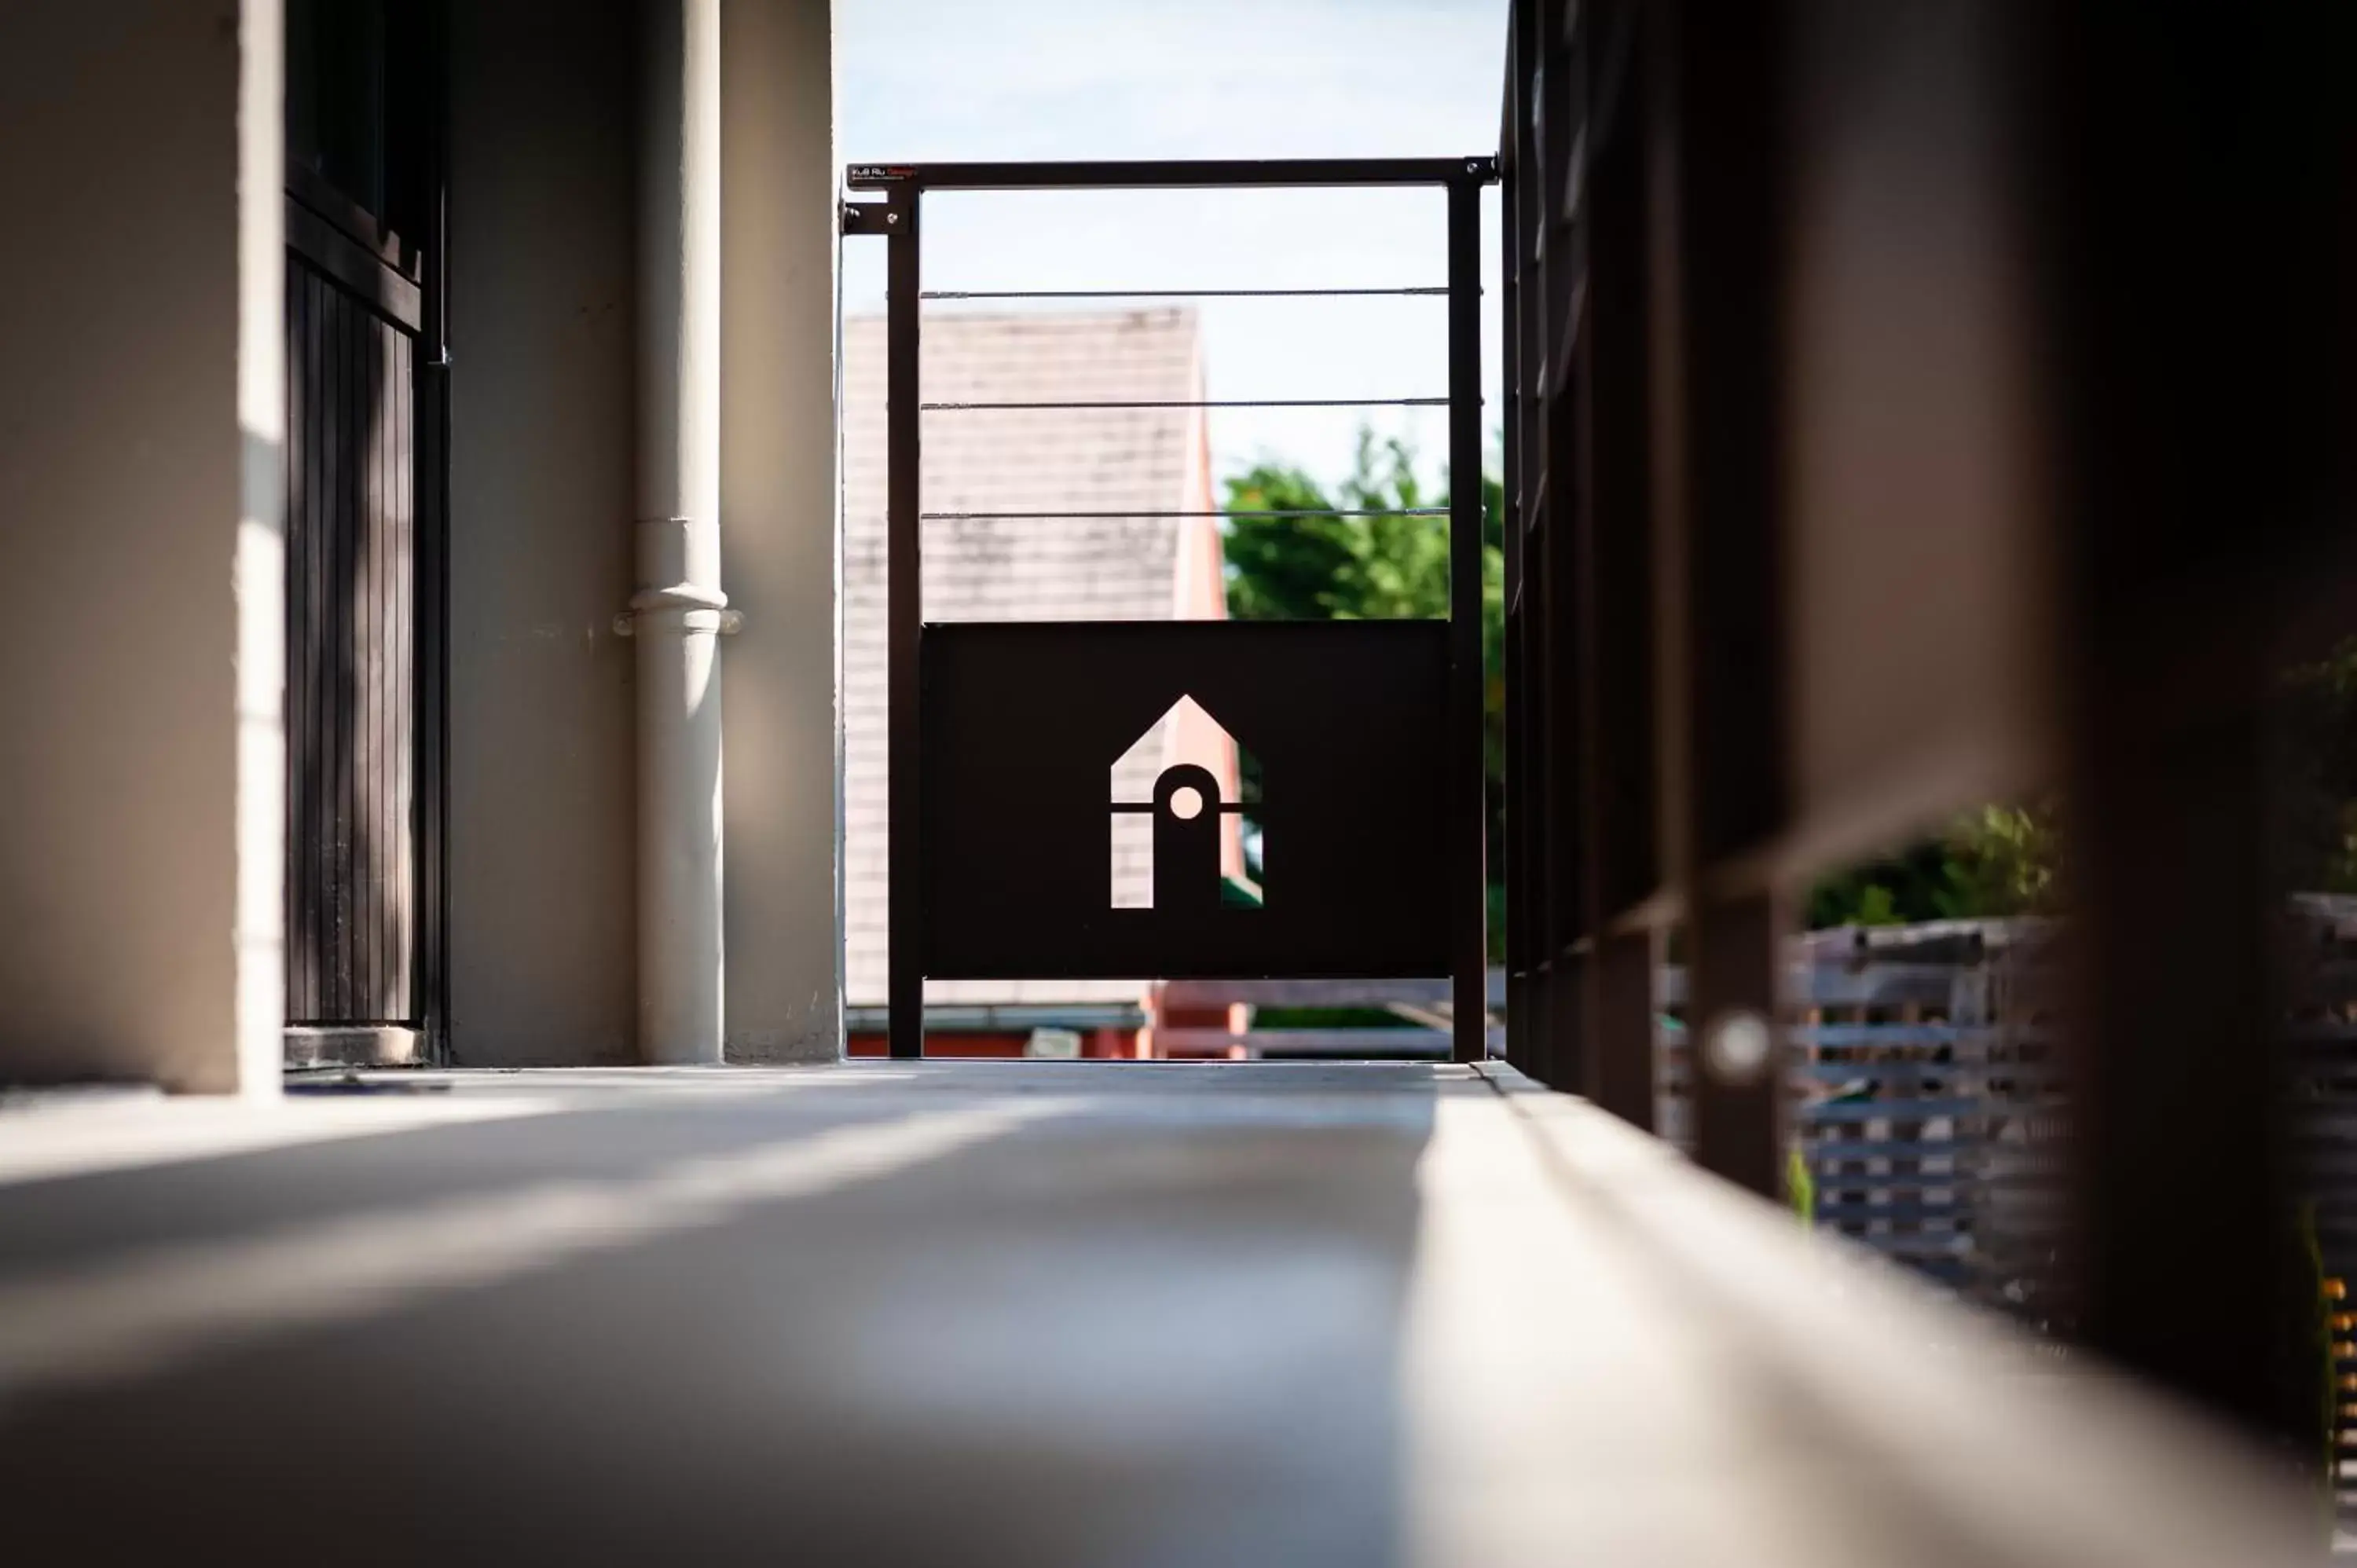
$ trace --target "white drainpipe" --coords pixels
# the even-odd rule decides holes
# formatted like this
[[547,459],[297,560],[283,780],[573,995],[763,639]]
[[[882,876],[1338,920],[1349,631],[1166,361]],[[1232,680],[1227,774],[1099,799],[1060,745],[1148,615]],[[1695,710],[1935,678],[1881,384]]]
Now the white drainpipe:
[[638,589],[619,628],[635,637],[638,718],[638,970],[640,1050],[651,1063],[719,1063],[723,1055],[722,741],[719,635],[737,628],[720,585],[719,486],[720,206],[719,0],[646,0],[647,48],[640,183]]

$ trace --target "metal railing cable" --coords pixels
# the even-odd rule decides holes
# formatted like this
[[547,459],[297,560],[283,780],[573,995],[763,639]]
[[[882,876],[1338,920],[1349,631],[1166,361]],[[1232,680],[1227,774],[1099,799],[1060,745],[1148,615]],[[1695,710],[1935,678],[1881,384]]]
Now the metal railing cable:
[[1176,289],[1148,288],[1047,289],[1041,290],[929,290],[920,292],[921,300],[946,301],[1104,298],[1254,298],[1446,296],[1449,291],[1446,285],[1364,287],[1227,288]]
[[1198,519],[1286,520],[1328,517],[1414,517],[1444,518],[1449,515],[1447,507],[1413,508],[1322,508],[1291,509],[1045,510],[950,510],[920,512],[920,517],[925,521]]
[[923,412],[963,412],[1125,410],[1172,409],[1396,407],[1448,406],[1450,400],[1444,396],[1394,398],[1059,401],[965,402],[927,402],[920,404]]

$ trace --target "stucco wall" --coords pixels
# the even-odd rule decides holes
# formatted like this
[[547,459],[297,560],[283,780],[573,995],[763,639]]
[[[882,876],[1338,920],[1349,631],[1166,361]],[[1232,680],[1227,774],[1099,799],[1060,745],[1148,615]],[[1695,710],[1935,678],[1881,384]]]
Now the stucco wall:
[[452,268],[450,948],[453,1054],[461,1065],[621,1062],[634,1060],[633,756],[630,645],[611,628],[631,593],[638,18],[631,0],[472,0],[452,6],[450,220]]
[[[0,523],[17,590],[0,623],[0,1082],[114,1077],[205,1090],[275,1086],[277,881],[243,889],[249,922],[240,927],[239,657],[254,694],[248,762],[264,776],[250,807],[267,817],[282,766],[274,695],[277,447],[268,364],[251,397],[264,416],[241,420],[240,4],[233,0],[9,0],[0,28],[0,205],[9,231],[0,254],[0,336],[12,369],[0,381]],[[254,293],[276,308],[275,127],[248,178],[261,194]],[[260,97],[276,112],[275,5],[252,6],[266,24]],[[255,968],[245,992],[272,1015],[240,1016],[240,961]],[[238,597],[241,579],[258,613],[242,648]],[[284,352],[266,314],[263,360]],[[267,847],[274,820],[257,819],[253,834]]]
[[[632,646],[611,628],[633,591],[635,225],[640,24],[631,0],[474,0],[453,8],[451,891],[452,1048],[464,1066],[635,1061]],[[727,0],[723,8],[723,584],[747,625],[724,644],[728,1053],[733,1060],[815,1059],[840,1049],[836,902],[833,361],[834,209],[830,7],[825,0]]]
[[722,523],[724,588],[747,618],[741,632],[725,642],[726,1035],[732,1061],[831,1059],[841,1048],[837,872],[835,446],[833,405],[836,169],[834,147],[830,9],[827,0],[723,0],[723,288]]

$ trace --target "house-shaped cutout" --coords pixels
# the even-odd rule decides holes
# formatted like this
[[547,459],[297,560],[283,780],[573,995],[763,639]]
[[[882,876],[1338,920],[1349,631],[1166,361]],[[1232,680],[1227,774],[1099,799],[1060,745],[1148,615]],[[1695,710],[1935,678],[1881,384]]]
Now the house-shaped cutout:
[[[1117,908],[1156,908],[1157,840],[1165,854],[1200,854],[1200,871],[1188,873],[1186,887],[1203,881],[1204,897],[1256,905],[1259,891],[1247,873],[1243,813],[1247,808],[1245,757],[1233,735],[1193,696],[1181,696],[1110,764],[1108,788],[1110,813],[1109,871],[1111,907]],[[1178,866],[1160,866],[1166,895]]]

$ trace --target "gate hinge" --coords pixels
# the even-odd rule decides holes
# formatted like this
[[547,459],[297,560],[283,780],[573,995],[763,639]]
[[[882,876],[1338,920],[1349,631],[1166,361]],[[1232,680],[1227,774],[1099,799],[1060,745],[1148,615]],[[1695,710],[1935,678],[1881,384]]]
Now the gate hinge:
[[887,201],[857,201],[846,200],[841,203],[842,232],[846,235],[888,234],[895,231],[900,220],[893,203]]

